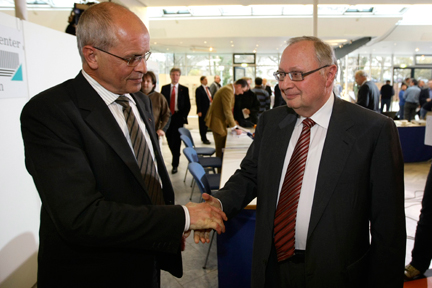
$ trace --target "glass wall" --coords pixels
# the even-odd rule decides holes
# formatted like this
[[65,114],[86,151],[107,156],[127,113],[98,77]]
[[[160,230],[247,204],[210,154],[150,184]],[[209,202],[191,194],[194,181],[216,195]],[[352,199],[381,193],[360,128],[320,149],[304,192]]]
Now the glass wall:
[[[374,81],[379,88],[384,84],[386,80],[391,80],[395,89],[395,95],[398,95],[400,85],[405,78],[410,77],[414,77],[425,80],[432,78],[430,69],[421,70],[416,68],[414,75],[411,74],[411,70],[405,67],[414,66],[415,55],[403,55],[399,56],[385,55],[373,55],[353,54],[353,53],[338,60],[338,74],[336,78],[336,85],[341,87],[341,96],[346,100],[355,102],[358,89],[354,79],[355,72],[359,70],[365,70],[372,81]],[[203,75],[208,76],[209,84],[213,82],[213,76],[218,75],[221,77],[223,86],[233,81],[234,67],[242,67],[239,65],[233,65],[232,54],[196,53],[192,52],[190,53],[177,53],[173,54],[159,53],[152,54],[152,59],[158,63],[159,73],[169,75],[169,70],[173,67],[179,67],[182,71],[182,76],[191,76],[190,80]],[[266,78],[273,89],[277,82],[273,76],[273,72],[277,70],[281,55],[279,52],[272,54],[256,54],[256,64],[250,64],[244,68],[244,76],[253,78],[257,77]],[[393,101],[398,101],[397,97],[394,97]],[[398,105],[393,105],[396,110]]]

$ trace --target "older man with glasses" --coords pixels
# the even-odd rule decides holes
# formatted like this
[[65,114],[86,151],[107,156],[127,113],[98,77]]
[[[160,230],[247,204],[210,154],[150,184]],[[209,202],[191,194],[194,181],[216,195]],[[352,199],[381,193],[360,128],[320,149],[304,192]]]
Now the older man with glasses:
[[255,138],[241,164],[241,168],[230,178],[223,188],[211,196],[204,194],[203,199],[216,207],[222,207],[229,219],[235,215],[256,197],[257,205],[252,270],[252,287],[330,287],[334,288],[359,287],[402,287],[405,255],[405,228],[404,205],[403,162],[397,129],[392,119],[345,101],[333,95],[333,85],[338,69],[333,50],[329,45],[314,37],[299,37],[290,39],[281,59],[278,70],[275,74],[287,106],[273,109],[261,115],[255,133]]
[[42,201],[38,263],[38,287],[160,287],[160,269],[168,271],[176,277],[182,277],[181,248],[190,229],[215,229],[219,232],[224,230],[224,212],[205,203],[198,204],[174,205],[174,192],[159,147],[149,98],[140,92],[142,79],[147,70],[145,61],[149,58],[149,33],[140,19],[125,7],[111,2],[102,2],[87,9],[81,16],[77,29],[77,40],[82,62],[82,70],[77,77],[45,91],[32,98],[23,109],[21,119],[27,169],[32,176]]

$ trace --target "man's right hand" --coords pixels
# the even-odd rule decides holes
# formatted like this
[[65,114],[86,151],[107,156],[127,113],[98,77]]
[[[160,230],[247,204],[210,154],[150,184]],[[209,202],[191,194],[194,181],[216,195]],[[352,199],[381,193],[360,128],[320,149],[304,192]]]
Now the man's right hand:
[[[200,230],[194,230],[194,242],[198,244],[201,240],[202,243],[209,243],[210,241],[210,235],[211,229],[204,229]],[[221,209],[221,205],[219,200],[213,197],[206,193],[203,193],[202,197],[205,202],[210,205],[218,209]],[[225,221],[227,220],[226,218]]]
[[225,232],[225,227],[223,221],[228,219],[225,214],[220,208],[220,204],[218,208],[212,200],[210,203],[197,203],[189,202],[186,206],[189,212],[190,216],[190,230],[203,230],[212,229],[216,230],[218,234]]

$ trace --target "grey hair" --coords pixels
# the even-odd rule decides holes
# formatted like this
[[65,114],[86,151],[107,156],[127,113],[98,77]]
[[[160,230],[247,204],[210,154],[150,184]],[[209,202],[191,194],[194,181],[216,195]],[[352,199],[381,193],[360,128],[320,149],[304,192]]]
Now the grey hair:
[[314,43],[315,53],[316,58],[320,66],[329,65],[336,65],[337,68],[337,61],[333,48],[328,44],[324,42],[320,39],[316,37],[312,36],[302,36],[300,37],[296,37],[290,38],[287,42],[287,46],[289,46],[299,42],[306,41],[310,41]]
[[100,49],[107,50],[116,45],[118,41],[115,31],[114,17],[121,8],[129,11],[129,9],[119,4],[111,2],[103,2],[98,4],[94,4],[84,11],[79,20],[76,33],[78,49],[83,63],[86,61],[83,54],[83,47],[87,45],[100,48]]
[[356,70],[355,76],[358,76],[367,78],[368,76],[368,74],[363,70],[358,70],[357,72]]

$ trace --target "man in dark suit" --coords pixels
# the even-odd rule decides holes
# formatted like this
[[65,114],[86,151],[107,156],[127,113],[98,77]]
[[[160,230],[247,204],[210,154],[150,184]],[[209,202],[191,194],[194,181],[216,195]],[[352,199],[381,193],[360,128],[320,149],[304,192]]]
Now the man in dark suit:
[[161,92],[166,98],[170,106],[171,114],[171,122],[166,134],[169,147],[172,154],[172,174],[177,173],[177,169],[179,164],[181,143],[180,135],[178,128],[182,127],[186,124],[188,124],[187,118],[191,107],[189,95],[189,91],[187,87],[179,84],[181,72],[180,68],[172,68],[170,72],[171,84],[165,85],[162,87]]
[[107,1],[90,7],[81,15],[77,29],[77,40],[83,67],[77,77],[47,90],[32,98],[23,109],[21,119],[27,169],[32,176],[41,199],[40,243],[38,259],[38,287],[159,287],[160,269],[166,270],[177,277],[182,277],[181,242],[185,231],[214,225],[220,232],[223,227],[222,214],[216,210],[208,210],[211,206],[192,203],[183,206],[174,204],[174,192],[158,145],[150,99],[139,91],[149,54],[149,34],[143,22],[125,7]]
[[428,83],[428,87],[424,89],[421,90],[419,98],[421,108],[420,111],[420,119],[425,119],[426,113],[429,111],[431,111],[432,105],[432,80],[429,80]]
[[377,86],[371,81],[367,81],[367,75],[365,71],[360,70],[355,73],[355,80],[359,88],[357,99],[357,104],[364,107],[376,112],[380,112],[379,107],[379,103],[380,93]]
[[386,106],[386,111],[388,112],[390,111],[392,98],[395,93],[395,92],[390,80],[387,80],[385,85],[382,86],[380,90],[381,98],[381,113],[385,112],[384,111],[384,106]]
[[207,138],[206,133],[207,135],[207,127],[205,122],[205,118],[208,110],[212,101],[212,96],[209,89],[207,85],[207,80],[206,76],[201,76],[200,80],[201,84],[196,90],[195,96],[197,109],[197,113],[199,121],[199,128],[201,139],[204,144],[210,144],[210,142]]
[[[298,37],[289,39],[276,75],[287,106],[273,109],[261,115],[255,133],[255,138],[238,170],[214,197],[204,194],[202,198],[219,208],[220,202],[228,217],[232,217],[256,197],[257,203],[251,287],[330,287],[335,288],[392,287],[402,287],[405,256],[405,227],[404,204],[403,161],[396,127],[391,119],[340,99],[332,94],[334,79],[337,73],[337,62],[332,48],[326,43],[315,37]],[[279,223],[288,223],[278,231]]]

